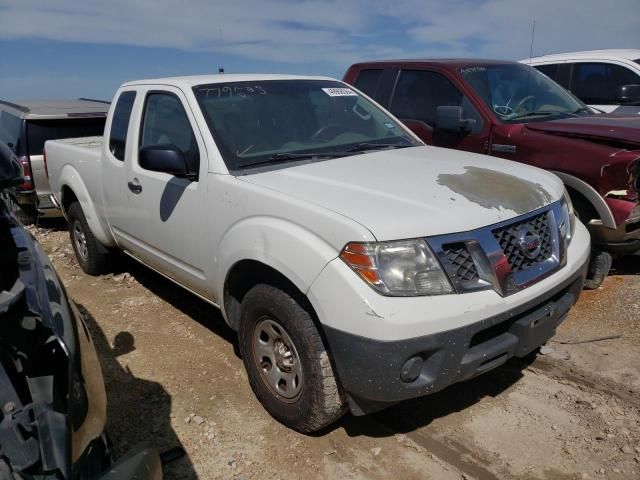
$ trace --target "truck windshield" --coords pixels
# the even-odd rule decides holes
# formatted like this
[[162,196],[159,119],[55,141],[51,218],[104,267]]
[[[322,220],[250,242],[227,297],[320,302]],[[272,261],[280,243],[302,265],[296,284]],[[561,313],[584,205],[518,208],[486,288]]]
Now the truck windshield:
[[462,68],[461,72],[462,76],[500,120],[506,123],[515,123],[532,122],[583,115],[588,115],[592,113],[588,107],[552,80],[532,67],[522,64],[501,64],[497,65],[480,65]]
[[341,82],[326,80],[270,80],[216,83],[194,87],[194,92],[214,138],[229,169],[233,171],[273,164],[348,156],[371,150],[422,145],[394,120],[374,104]]

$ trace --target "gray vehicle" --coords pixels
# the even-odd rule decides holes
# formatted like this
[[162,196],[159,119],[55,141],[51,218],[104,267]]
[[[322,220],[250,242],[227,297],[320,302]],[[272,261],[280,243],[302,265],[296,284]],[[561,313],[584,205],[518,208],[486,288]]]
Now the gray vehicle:
[[57,216],[62,214],[50,192],[45,158],[43,154],[44,143],[48,140],[97,135],[102,135],[110,102],[86,99],[77,100],[31,101],[16,103],[0,100],[0,140],[8,146],[19,159],[25,180],[19,187],[13,211],[24,224],[35,223],[39,216]]

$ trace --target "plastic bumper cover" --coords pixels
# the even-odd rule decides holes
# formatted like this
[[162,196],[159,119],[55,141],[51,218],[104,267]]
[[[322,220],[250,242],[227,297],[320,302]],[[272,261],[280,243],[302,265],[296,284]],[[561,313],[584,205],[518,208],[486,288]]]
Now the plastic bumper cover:
[[375,340],[325,327],[325,332],[335,363],[341,384],[349,395],[351,410],[355,415],[369,413],[400,401],[433,393],[457,382],[471,378],[504,364],[511,357],[522,357],[530,353],[554,335],[556,328],[565,318],[570,308],[577,300],[582,289],[587,266],[587,262],[568,279],[542,296],[514,310],[455,329],[421,337],[387,342]]

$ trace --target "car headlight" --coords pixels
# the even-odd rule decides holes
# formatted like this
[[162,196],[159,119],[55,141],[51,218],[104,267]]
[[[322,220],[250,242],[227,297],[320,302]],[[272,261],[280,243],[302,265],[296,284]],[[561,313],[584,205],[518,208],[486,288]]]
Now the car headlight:
[[340,254],[340,258],[356,272],[360,277],[381,294],[391,296],[416,296],[448,294],[455,292],[437,259],[424,240],[418,239],[386,242],[366,243],[355,242],[347,244]]
[[564,197],[561,206],[562,215],[558,225],[561,234],[566,240],[568,244],[571,240],[575,229],[575,214],[572,202],[569,195],[565,189]]

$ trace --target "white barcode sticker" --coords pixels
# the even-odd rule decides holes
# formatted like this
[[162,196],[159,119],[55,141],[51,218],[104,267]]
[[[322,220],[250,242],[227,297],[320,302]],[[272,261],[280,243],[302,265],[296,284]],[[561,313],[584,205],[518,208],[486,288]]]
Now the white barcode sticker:
[[323,91],[328,95],[333,97],[346,96],[357,96],[357,93],[352,90],[349,88],[322,88]]

